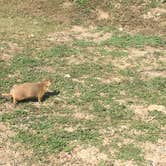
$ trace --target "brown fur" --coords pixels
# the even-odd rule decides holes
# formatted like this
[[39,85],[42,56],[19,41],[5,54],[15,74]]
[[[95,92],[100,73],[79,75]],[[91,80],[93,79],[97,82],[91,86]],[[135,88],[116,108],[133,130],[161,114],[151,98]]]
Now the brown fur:
[[51,80],[45,80],[45,81],[34,83],[26,83],[18,85],[15,85],[11,88],[10,93],[2,94],[2,96],[11,96],[13,99],[13,103],[16,104],[16,102],[22,100],[32,98],[37,98],[39,103],[41,102],[42,98],[48,89],[48,88],[51,84]]

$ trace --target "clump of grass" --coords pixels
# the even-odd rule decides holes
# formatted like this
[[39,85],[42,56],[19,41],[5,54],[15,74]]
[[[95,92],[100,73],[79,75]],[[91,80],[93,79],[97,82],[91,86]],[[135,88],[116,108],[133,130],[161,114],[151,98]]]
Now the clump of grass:
[[134,127],[134,129],[143,131],[152,133],[160,131],[159,130],[159,129],[157,125],[149,123],[142,122],[140,121],[136,121],[138,122],[134,122],[132,126],[133,129]]
[[80,47],[91,47],[96,45],[96,43],[92,41],[78,40],[76,40],[73,44]]
[[136,96],[142,99],[143,99],[150,104],[152,104],[157,103],[155,104],[165,105],[165,96],[166,90],[165,92],[166,79],[164,78],[159,78],[161,77],[157,78],[156,78],[145,81],[138,78],[131,82],[128,82],[124,87],[129,93],[129,95],[134,96]]
[[47,135],[47,138],[45,138],[40,134],[32,134],[27,131],[19,131],[17,135],[14,139],[14,141],[19,141],[25,144],[29,148],[33,148],[38,155],[42,154],[46,154],[45,155],[49,153],[57,152],[61,150],[67,145],[65,141],[56,135]]
[[39,55],[39,57],[43,59],[46,58],[51,58],[69,56],[77,53],[77,50],[70,47],[66,45],[61,45],[54,47],[46,51],[42,51]]
[[118,152],[117,157],[118,159],[127,160],[134,160],[137,164],[141,164],[144,160],[141,149],[136,146],[133,144],[129,144],[122,146],[119,150],[119,154]]
[[149,5],[150,8],[155,8],[161,3],[157,0],[150,0],[148,5]]
[[[93,129],[87,127],[83,129],[80,127],[76,129],[76,130],[72,132],[68,132],[63,130],[56,129],[56,125],[65,127],[69,126],[78,125],[80,122],[80,120],[76,120],[74,119],[69,121],[69,116],[65,117],[53,116],[50,117],[48,114],[41,116],[36,117],[36,114],[41,113],[32,111],[32,112],[24,110],[15,110],[15,112],[11,113],[6,113],[0,116],[0,120],[3,122],[8,122],[13,128],[17,134],[12,139],[16,142],[20,142],[28,148],[32,148],[38,156],[46,155],[50,153],[55,153],[63,150],[67,150],[72,149],[69,145],[69,142],[76,140],[83,142],[81,143],[86,143],[95,145],[101,142],[100,139],[99,135],[97,130]],[[26,126],[26,128],[21,129],[19,128],[20,124],[22,126]]]
[[116,50],[110,51],[106,49],[102,48],[103,49],[99,49],[100,54],[102,55],[114,57],[114,58],[119,57],[124,57],[128,56],[128,53],[129,52]]
[[112,104],[110,109],[109,112],[110,115],[113,121],[114,119],[114,121],[117,120],[115,121],[120,120],[120,121],[123,120],[131,120],[131,119],[133,116],[133,111],[128,109],[127,109],[125,105],[121,105],[116,103],[117,104],[113,103],[115,104]]
[[161,129],[160,131],[160,126],[156,123],[150,123],[138,121],[137,121],[133,122],[133,123],[131,127],[133,129],[135,129],[142,132],[143,133],[135,136],[134,135],[134,139],[135,139],[142,142],[146,141],[155,142],[157,141],[162,133]]
[[88,75],[89,73],[89,77],[91,75],[96,76],[94,75],[98,75],[103,71],[103,67],[100,65],[96,63],[91,63],[93,62],[89,63],[90,62],[78,65],[73,65],[71,70],[70,72],[73,78],[74,77],[79,77],[84,75]]
[[75,3],[81,8],[85,8],[89,2],[89,0],[76,0]]
[[165,41],[159,37],[155,36],[148,36],[140,35],[132,36],[128,35],[124,36],[123,35],[121,36],[113,36],[109,39],[106,40],[101,43],[101,45],[112,45],[112,46],[125,48],[126,47],[142,47],[146,45],[155,46],[153,47],[161,46],[165,46],[166,42],[166,41]]

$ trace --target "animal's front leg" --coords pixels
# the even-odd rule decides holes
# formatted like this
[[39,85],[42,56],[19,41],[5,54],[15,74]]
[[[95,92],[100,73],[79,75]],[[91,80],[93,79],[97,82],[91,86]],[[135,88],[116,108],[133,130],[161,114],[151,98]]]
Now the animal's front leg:
[[43,95],[44,94],[39,94],[38,97],[38,101],[40,104],[43,96]]
[[13,103],[15,107],[17,102],[16,100],[13,96]]

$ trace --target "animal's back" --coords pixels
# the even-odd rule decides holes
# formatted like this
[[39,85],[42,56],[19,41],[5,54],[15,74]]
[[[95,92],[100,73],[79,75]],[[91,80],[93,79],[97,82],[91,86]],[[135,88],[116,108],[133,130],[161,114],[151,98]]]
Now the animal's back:
[[11,93],[13,97],[15,97],[16,100],[22,100],[28,98],[37,97],[40,92],[41,88],[41,87],[40,83],[26,83],[18,85],[13,86],[13,87],[10,92]]

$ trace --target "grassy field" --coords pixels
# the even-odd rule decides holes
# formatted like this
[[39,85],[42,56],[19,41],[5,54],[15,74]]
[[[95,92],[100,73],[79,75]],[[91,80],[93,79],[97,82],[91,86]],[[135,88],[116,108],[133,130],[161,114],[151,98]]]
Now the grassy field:
[[[26,0],[16,2],[12,1],[13,6],[9,8],[9,3],[1,2],[0,11],[0,93],[7,93],[14,84],[26,82],[35,82],[47,78],[53,78],[53,83],[49,92],[45,96],[41,105],[34,100],[19,102],[15,109],[10,99],[0,97],[0,165],[87,165],[108,166],[113,165],[118,166],[125,165],[165,165],[166,149],[166,55],[166,37],[164,33],[159,34],[159,30],[151,34],[147,33],[135,32],[129,29],[122,29],[116,25],[105,24],[106,21],[96,22],[92,26],[80,24],[80,20],[89,16],[93,8],[88,0],[81,0],[74,1],[75,5],[74,10],[82,11],[84,15],[81,17],[78,12],[74,20],[67,19],[67,13],[64,15],[65,19],[65,25],[60,22],[58,17],[53,15],[55,9],[52,9],[53,1],[49,1],[45,9],[40,5],[46,1],[41,1],[39,5],[35,0],[34,4],[36,8]],[[166,10],[163,6],[159,6],[158,1],[151,1],[146,7],[145,12],[161,7],[160,12]],[[70,12],[72,3],[61,1],[66,10]],[[60,13],[66,11],[60,11],[57,0],[56,11]],[[121,5],[130,5],[130,1],[125,1],[126,3]],[[160,15],[162,20],[164,13]],[[106,16],[102,19],[107,20]],[[115,8],[111,9],[115,12]]]

